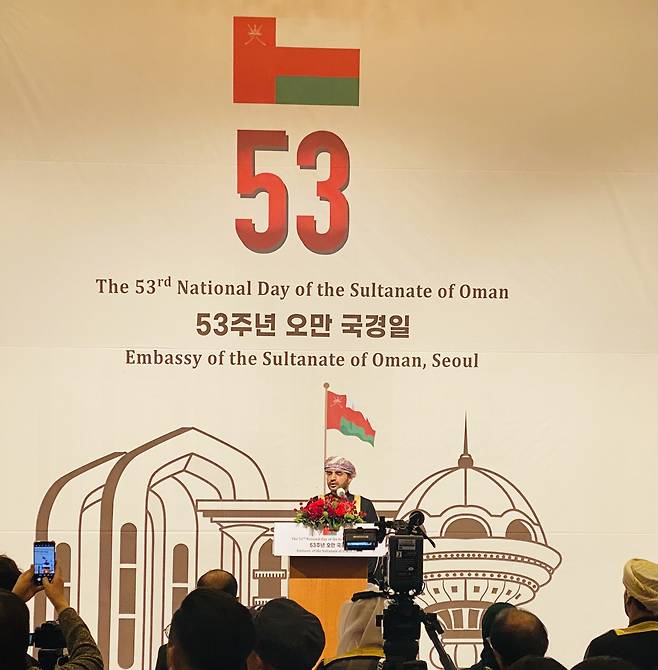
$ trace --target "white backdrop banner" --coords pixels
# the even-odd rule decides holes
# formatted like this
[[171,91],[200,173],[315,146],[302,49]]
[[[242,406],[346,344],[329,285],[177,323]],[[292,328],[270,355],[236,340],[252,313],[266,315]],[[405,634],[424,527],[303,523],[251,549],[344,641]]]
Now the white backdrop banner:
[[[95,3],[4,0],[0,5],[0,204],[2,215],[1,430],[5,476],[0,550],[27,567],[34,539],[54,539],[74,605],[89,624],[111,669],[152,668],[170,616],[204,571],[221,565],[237,575],[242,603],[254,605],[286,592],[288,563],[272,553],[272,524],[290,519],[299,502],[323,491],[323,454],[347,456],[358,470],[351,488],[392,519],[421,508],[436,549],[426,545],[424,607],[439,614],[449,651],[464,668],[479,655],[481,614],[493,602],[506,601],[532,609],[545,622],[551,639],[549,653],[568,666],[581,658],[590,638],[625,623],[620,569],[631,555],[656,559],[658,532],[656,425],[656,11],[654,2],[609,0],[340,2],[230,1]],[[34,623],[53,616],[43,597],[34,602]],[[422,657],[439,667],[424,639]]]

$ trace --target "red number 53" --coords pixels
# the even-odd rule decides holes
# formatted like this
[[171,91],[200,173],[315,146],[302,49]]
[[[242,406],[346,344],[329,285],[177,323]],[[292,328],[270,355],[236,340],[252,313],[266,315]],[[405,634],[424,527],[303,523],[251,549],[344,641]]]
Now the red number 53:
[[[269,253],[278,249],[286,241],[288,230],[288,190],[283,180],[273,173],[255,173],[255,151],[288,151],[288,136],[285,131],[271,130],[237,130],[237,191],[242,198],[254,198],[264,191],[269,197],[267,229],[262,232],[257,231],[252,219],[240,218],[235,221],[237,235],[247,248],[258,253]],[[318,232],[316,219],[311,215],[300,215],[296,217],[298,236],[308,249],[319,254],[333,254],[343,247],[349,235],[349,204],[343,193],[349,183],[350,167],[348,151],[341,139],[330,131],[317,131],[308,135],[300,142],[297,152],[297,165],[302,169],[316,169],[318,156],[324,152],[330,155],[330,167],[328,179],[317,182],[316,193],[320,200],[327,201],[330,206],[328,231],[322,233]]]

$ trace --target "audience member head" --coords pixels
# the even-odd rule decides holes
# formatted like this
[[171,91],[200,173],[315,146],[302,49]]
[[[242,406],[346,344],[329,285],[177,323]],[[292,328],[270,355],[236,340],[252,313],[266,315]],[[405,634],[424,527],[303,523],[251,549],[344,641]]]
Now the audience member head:
[[5,590],[0,590],[0,666],[5,670],[24,670],[26,661],[26,655],[29,639],[29,613],[25,602],[15,594]]
[[480,660],[481,664],[494,670],[498,670],[497,660],[494,655],[488,640],[491,630],[491,626],[498,613],[505,609],[514,607],[514,605],[504,602],[492,603],[483,614],[481,622],[481,628],[483,644],[483,648],[480,655]]
[[233,597],[237,597],[238,587],[237,581],[231,573],[221,569],[214,569],[207,572],[200,577],[197,583],[197,588],[214,588],[224,592]]
[[294,601],[287,598],[275,598],[254,613],[254,621],[256,633],[256,640],[253,651],[248,658],[247,666],[248,670],[310,670],[314,667],[321,655],[325,644],[325,635],[318,617],[306,610]]
[[341,606],[339,618],[339,640],[336,652],[338,656],[349,653],[355,650],[370,647],[383,648],[383,636],[381,626],[377,626],[377,616],[382,614],[386,605],[385,594],[374,585],[369,585],[366,591],[354,594],[352,599]]
[[516,661],[527,655],[544,656],[548,647],[548,635],[543,623],[533,614],[525,610],[514,608],[509,608],[503,610],[496,615],[492,623],[489,637],[489,641],[497,661],[499,667],[503,670]]
[[634,558],[625,563],[622,580],[625,588],[624,599],[625,610],[630,621],[645,616],[658,616],[658,564],[644,559]]
[[3,589],[11,591],[14,587],[21,573],[21,572],[14,560],[5,555],[0,555],[0,589]]
[[637,670],[636,666],[628,661],[618,658],[606,656],[590,657],[576,664],[571,670]]
[[541,656],[527,655],[512,664],[509,668],[509,670],[567,670],[566,667],[553,658]]
[[254,645],[254,625],[249,611],[233,597],[222,591],[214,588],[198,588],[188,594],[172,617],[167,654],[169,668],[173,670],[213,670],[218,667],[227,670],[243,670],[246,660]]

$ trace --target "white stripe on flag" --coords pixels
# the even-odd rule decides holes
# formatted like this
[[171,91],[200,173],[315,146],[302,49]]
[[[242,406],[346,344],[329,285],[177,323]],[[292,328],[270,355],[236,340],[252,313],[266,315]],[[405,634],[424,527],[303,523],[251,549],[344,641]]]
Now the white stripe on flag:
[[277,18],[276,22],[277,40],[277,46],[329,48],[359,48],[361,41],[361,23],[357,21],[315,17],[311,18]]

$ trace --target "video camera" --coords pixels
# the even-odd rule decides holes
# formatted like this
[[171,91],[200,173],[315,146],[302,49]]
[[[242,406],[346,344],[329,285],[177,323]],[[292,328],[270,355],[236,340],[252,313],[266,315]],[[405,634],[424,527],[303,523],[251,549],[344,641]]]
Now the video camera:
[[59,624],[54,621],[46,621],[36,628],[30,636],[29,645],[39,648],[38,658],[39,666],[42,670],[50,670],[60,664],[61,660],[65,661],[69,659],[63,654],[66,647],[66,641]]
[[435,543],[426,535],[423,526],[425,515],[419,510],[413,510],[406,520],[387,521],[381,516],[375,529],[356,529],[344,531],[345,548],[350,548],[350,540],[357,539],[364,548],[365,541],[364,532],[368,533],[372,548],[387,539],[388,547],[380,589],[389,602],[383,614],[378,616],[378,623],[383,631],[385,659],[381,670],[427,670],[427,663],[417,660],[422,622],[437,652],[445,670],[457,670],[453,661],[445,651],[439,637],[443,630],[435,613],[425,612],[413,599],[424,590],[423,563],[423,542],[425,538],[435,547]]

